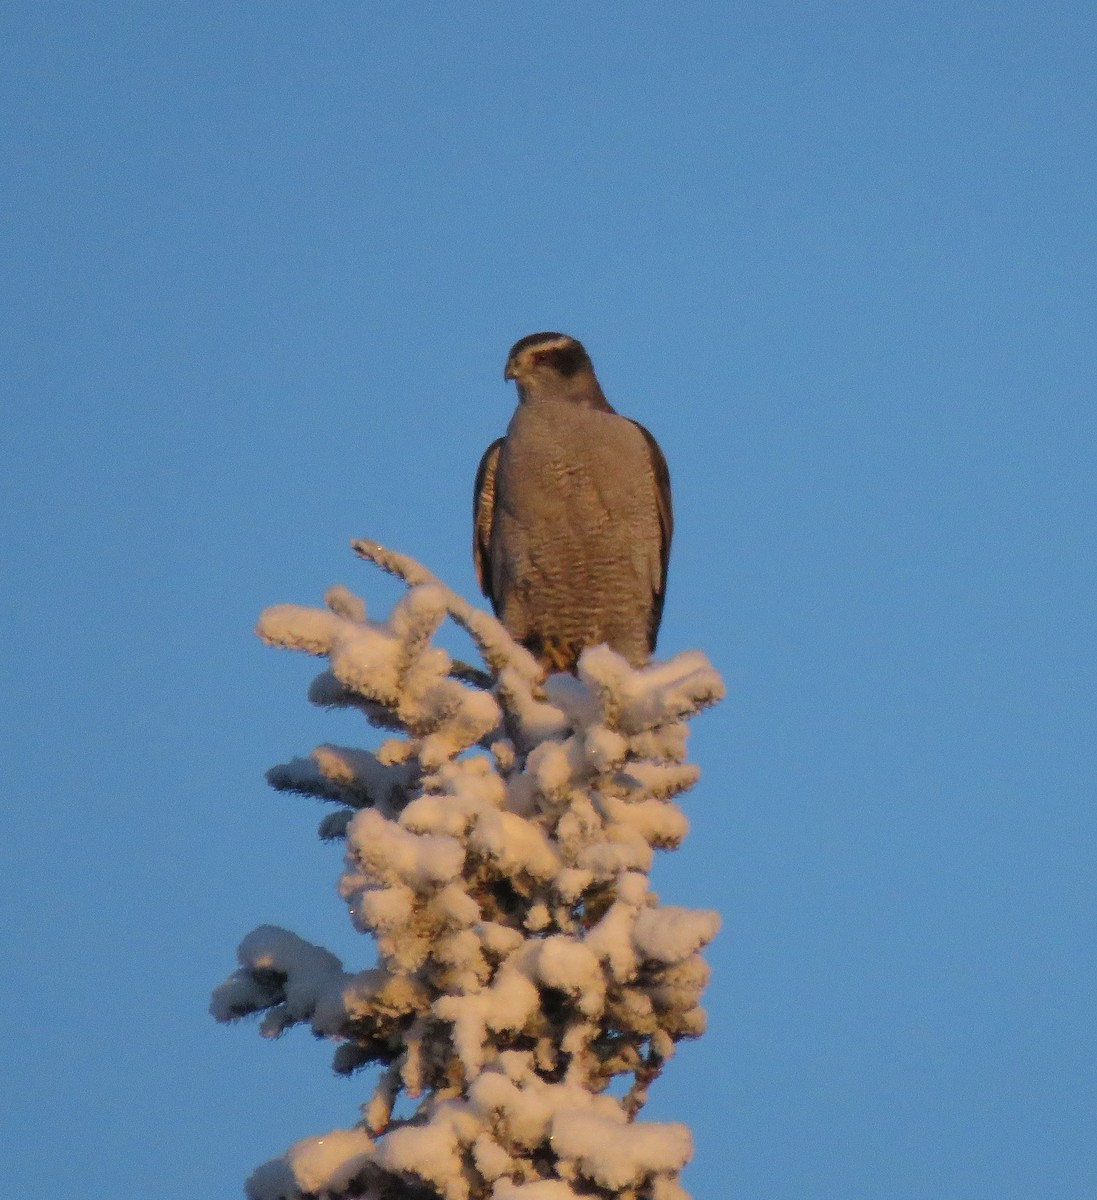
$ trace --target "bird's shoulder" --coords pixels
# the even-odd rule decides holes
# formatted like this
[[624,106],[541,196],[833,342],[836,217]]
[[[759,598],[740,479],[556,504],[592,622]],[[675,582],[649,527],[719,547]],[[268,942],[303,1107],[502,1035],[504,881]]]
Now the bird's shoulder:
[[483,593],[496,605],[496,600],[491,587],[490,546],[495,504],[495,483],[500,455],[505,438],[497,438],[485,451],[480,461],[474,482],[473,513],[473,553],[478,582]]
[[625,418],[639,433],[643,439],[645,451],[649,458],[652,470],[658,486],[669,491],[670,484],[669,469],[664,455],[658,442],[652,433],[643,425],[639,422],[629,418]]

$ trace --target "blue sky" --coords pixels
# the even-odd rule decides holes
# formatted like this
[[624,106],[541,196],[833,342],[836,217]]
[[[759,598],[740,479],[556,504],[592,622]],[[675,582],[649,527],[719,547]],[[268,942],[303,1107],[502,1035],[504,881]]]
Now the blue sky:
[[755,1200],[1066,1200],[1097,1193],[1095,602],[1097,19],[1091,4],[406,4],[6,4],[0,14],[3,473],[0,479],[7,817],[0,858],[5,931],[0,994],[4,1193],[15,1196],[235,1195],[252,1167],[299,1137],[353,1122],[367,1083],[330,1078],[327,1050],[303,1034],[264,1044],[251,1028],[215,1027],[205,1008],[242,935],[261,922],[279,923],[363,966],[370,958],[333,891],[340,855],[313,837],[320,810],[266,789],[263,770],[324,740],[372,745],[370,731],[305,703],[315,663],[262,648],[251,629],[265,604],[317,601],[329,583],[347,582],[382,613],[398,590],[349,554],[349,538],[371,536],[413,555],[471,597],[470,492],[478,456],[508,421],[514,397],[500,376],[509,344],[534,329],[561,328],[586,342],[611,401],[657,434],[672,468],[677,528],[660,653],[700,646],[726,676],[729,699],[697,723],[692,746],[705,777],[685,803],[693,835],[656,869],[663,901],[720,909],[707,1037],[683,1050],[656,1088],[648,1114],[693,1126],[692,1193]]

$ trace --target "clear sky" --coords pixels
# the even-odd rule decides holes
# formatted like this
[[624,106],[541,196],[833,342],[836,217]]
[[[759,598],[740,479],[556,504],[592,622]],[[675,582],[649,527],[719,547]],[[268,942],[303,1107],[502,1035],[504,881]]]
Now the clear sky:
[[382,614],[399,591],[349,553],[348,539],[367,535],[414,555],[471,597],[470,494],[479,453],[505,428],[514,400],[501,372],[509,344],[535,329],[563,329],[586,342],[611,402],[655,432],[672,468],[677,527],[660,653],[702,647],[726,677],[729,699],[697,723],[691,747],[705,777],[684,803],[694,833],[655,873],[663,901],[720,909],[725,928],[711,951],[710,1032],[670,1064],[647,1113],[692,1125],[697,1154],[684,1179],[699,1200],[1071,1200],[1097,1194],[1097,696],[1094,453],[1097,428],[1097,12],[1091,3],[1038,3],[74,4],[5,3],[0,30],[2,705],[7,803],[0,858],[3,910],[0,1193],[15,1197],[234,1196],[251,1168],[302,1136],[353,1123],[368,1083],[330,1077],[328,1049],[299,1032],[273,1045],[207,1017],[208,991],[233,969],[236,942],[260,922],[281,924],[364,967],[371,958],[334,892],[340,853],[314,839],[320,808],[267,790],[263,770],[326,740],[373,746],[372,731],[306,704],[315,662],[263,648],[251,631],[265,604],[318,601],[328,584],[346,582]]

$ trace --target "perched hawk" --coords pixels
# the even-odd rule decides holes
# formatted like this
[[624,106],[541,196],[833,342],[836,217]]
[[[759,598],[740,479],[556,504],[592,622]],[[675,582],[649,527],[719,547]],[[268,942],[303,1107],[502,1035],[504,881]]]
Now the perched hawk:
[[673,521],[668,468],[653,436],[639,424],[617,414],[604,397],[585,348],[570,336],[548,331],[524,337],[510,351],[503,378],[516,381],[519,403],[505,436],[488,447],[477,470],[474,500],[474,557],[480,586],[508,631],[550,671],[573,671],[583,648],[605,642],[638,667],[647,661],[654,649],[662,614]]

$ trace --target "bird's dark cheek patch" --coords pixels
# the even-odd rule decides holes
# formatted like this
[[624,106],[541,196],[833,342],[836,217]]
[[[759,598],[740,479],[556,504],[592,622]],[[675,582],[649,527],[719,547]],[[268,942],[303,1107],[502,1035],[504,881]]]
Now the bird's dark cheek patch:
[[[563,376],[570,377],[577,373],[583,365],[585,354],[577,347],[563,347],[551,353],[552,365]],[[539,357],[549,358],[550,354]]]

